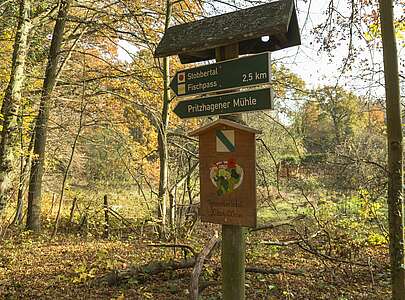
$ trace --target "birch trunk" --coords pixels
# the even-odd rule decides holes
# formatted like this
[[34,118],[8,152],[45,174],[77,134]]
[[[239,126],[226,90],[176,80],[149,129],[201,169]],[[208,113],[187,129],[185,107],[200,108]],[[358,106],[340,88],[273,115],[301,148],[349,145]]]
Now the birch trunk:
[[12,187],[13,175],[13,168],[14,158],[13,151],[15,146],[18,133],[18,111],[20,106],[22,89],[25,78],[25,65],[28,47],[28,38],[31,27],[30,14],[31,4],[31,0],[21,0],[20,5],[18,26],[14,46],[12,68],[9,83],[3,100],[2,111],[4,119],[1,135],[0,150],[0,216],[4,211],[8,201],[8,194]]
[[20,124],[20,170],[18,190],[17,201],[17,206],[15,216],[13,221],[13,225],[21,225],[23,217],[23,213],[24,196],[29,175],[29,169],[31,165],[33,144],[34,139],[34,135],[31,136],[30,142],[26,153],[24,155],[23,134],[23,116],[22,118],[23,109],[21,109]]

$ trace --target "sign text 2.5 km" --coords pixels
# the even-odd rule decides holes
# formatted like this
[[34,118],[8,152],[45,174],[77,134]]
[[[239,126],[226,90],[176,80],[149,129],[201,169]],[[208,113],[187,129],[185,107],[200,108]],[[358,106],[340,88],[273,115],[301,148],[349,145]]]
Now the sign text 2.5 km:
[[260,54],[242,57],[213,64],[198,67],[177,72],[170,84],[170,86],[177,96],[181,97],[186,96],[232,89],[240,87],[244,87],[269,83],[271,78],[271,67],[270,52]]

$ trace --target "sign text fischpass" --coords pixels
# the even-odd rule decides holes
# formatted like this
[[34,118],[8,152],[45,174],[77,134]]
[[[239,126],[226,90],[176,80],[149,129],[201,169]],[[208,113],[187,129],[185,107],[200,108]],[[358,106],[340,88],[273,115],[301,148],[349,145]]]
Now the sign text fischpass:
[[181,97],[231,89],[269,83],[271,79],[271,70],[270,53],[266,52],[257,55],[253,55],[225,61],[213,64],[198,67],[177,72],[170,84],[170,86],[177,96]]

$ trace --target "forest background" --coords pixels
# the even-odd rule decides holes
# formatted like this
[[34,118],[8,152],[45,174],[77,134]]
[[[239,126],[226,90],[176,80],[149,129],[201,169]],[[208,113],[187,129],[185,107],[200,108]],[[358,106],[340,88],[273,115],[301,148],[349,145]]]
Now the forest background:
[[[176,299],[189,296],[187,273],[158,275],[157,280],[135,279],[123,286],[92,289],[92,284],[111,271],[162,259],[182,259],[181,251],[197,253],[218,229],[216,225],[200,223],[196,214],[199,198],[197,141],[186,134],[190,131],[210,122],[212,118],[180,120],[171,111],[177,101],[167,87],[170,79],[182,66],[176,57],[157,59],[153,58],[154,49],[168,26],[266,2],[256,1],[181,0],[177,1],[82,1],[64,0],[58,1],[0,0],[0,90],[2,102],[0,157],[0,295],[10,299],[26,297],[73,297],[80,291],[96,297],[124,297],[144,299],[157,296]],[[259,230],[249,233],[248,256],[252,264],[270,268],[277,267],[280,272],[271,276],[253,272],[247,293],[254,299],[282,298],[319,299],[332,294],[341,299],[387,299],[389,294],[388,234],[387,225],[386,126],[381,36],[377,0],[325,1],[298,0],[296,4],[303,42],[303,46],[273,53],[273,85],[276,95],[274,111],[246,114],[245,119],[250,125],[263,131],[257,141],[257,170]],[[405,38],[404,1],[395,1],[397,46],[400,63],[401,92],[404,96],[404,54]],[[205,297],[219,297],[219,289],[214,280],[218,273],[218,257],[213,256],[203,275],[206,282]],[[297,275],[287,272],[299,268]]]

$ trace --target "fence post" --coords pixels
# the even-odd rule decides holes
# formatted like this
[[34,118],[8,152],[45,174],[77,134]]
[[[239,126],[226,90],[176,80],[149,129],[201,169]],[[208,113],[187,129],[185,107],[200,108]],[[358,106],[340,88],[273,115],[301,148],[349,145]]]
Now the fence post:
[[69,223],[72,224],[73,222],[74,215],[75,209],[77,205],[77,197],[74,197],[72,204],[71,211],[70,209],[70,214]]
[[108,204],[108,200],[107,195],[104,195],[104,219],[105,217],[104,232],[103,237],[108,239],[109,237],[109,226],[110,228],[109,219],[109,214],[108,210],[109,210]]

